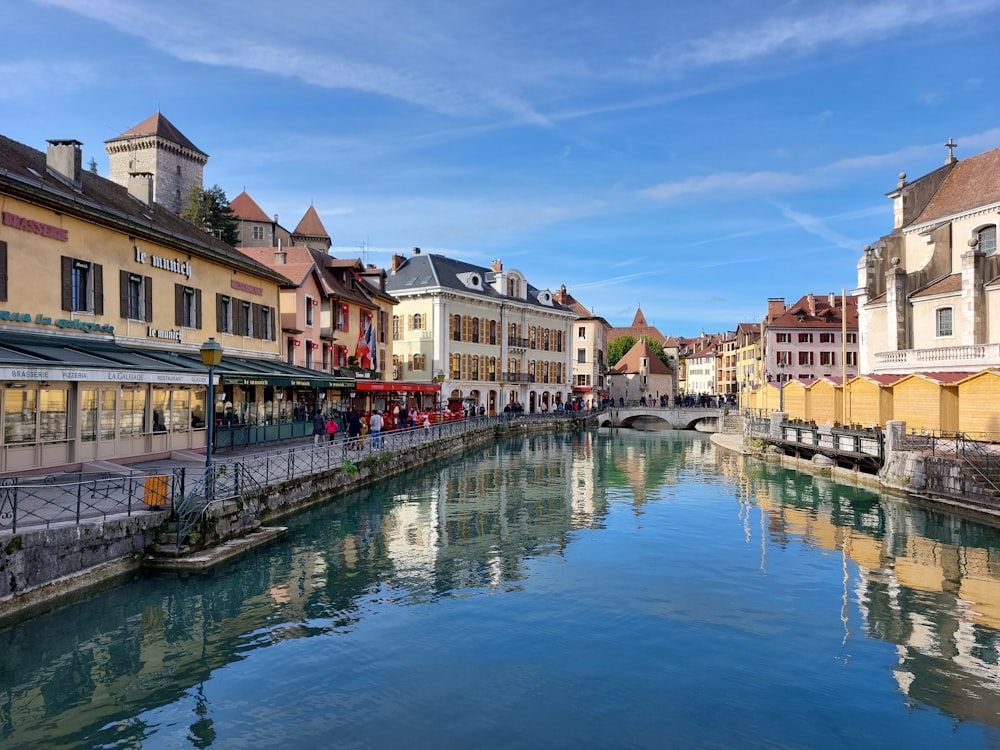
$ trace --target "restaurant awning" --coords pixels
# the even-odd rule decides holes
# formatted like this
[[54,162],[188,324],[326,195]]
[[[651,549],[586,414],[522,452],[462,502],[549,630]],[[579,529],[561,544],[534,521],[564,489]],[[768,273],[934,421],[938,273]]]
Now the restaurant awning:
[[435,393],[440,392],[441,388],[440,384],[422,384],[394,382],[358,381],[355,386],[356,391],[383,392],[416,393],[422,392]]

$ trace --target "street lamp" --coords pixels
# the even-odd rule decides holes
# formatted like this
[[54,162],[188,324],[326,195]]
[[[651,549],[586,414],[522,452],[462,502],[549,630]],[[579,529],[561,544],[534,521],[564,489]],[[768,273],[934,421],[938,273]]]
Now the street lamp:
[[211,468],[213,441],[213,431],[215,420],[214,368],[220,364],[223,353],[223,347],[211,336],[200,348],[202,362],[208,367],[208,383],[206,413],[206,469]]
[[783,374],[785,363],[783,359],[779,359],[778,363],[779,373],[779,412],[784,413],[783,402],[783,388],[784,378]]

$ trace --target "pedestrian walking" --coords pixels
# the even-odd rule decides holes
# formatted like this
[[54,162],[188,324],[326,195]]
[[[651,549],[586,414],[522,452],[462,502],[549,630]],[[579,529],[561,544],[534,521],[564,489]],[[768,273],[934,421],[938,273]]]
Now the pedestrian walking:
[[321,437],[327,435],[326,422],[320,412],[316,412],[313,421],[313,430],[314,446],[319,444]]
[[375,451],[381,449],[381,435],[384,424],[384,420],[379,410],[376,409],[369,419],[369,427],[372,438],[372,447]]

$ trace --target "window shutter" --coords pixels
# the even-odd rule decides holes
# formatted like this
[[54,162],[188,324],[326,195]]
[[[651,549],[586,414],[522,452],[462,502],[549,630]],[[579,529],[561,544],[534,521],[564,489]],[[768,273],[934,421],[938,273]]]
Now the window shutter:
[[184,318],[184,286],[180,284],[175,284],[175,325],[179,327],[183,326]]
[[216,325],[216,330],[221,333],[225,331],[224,307],[223,306],[224,295],[217,293],[216,296],[216,314],[217,318]]
[[144,289],[144,320],[147,322],[152,322],[153,318],[152,282],[152,277],[143,277]]
[[202,290],[199,288],[195,288],[195,325],[197,329],[201,330],[203,325],[202,320]]
[[253,326],[254,334],[256,338],[265,338],[263,327],[263,306],[256,303],[251,303],[251,311],[254,323]]
[[95,315],[104,315],[103,298],[103,269],[101,264],[92,263],[93,285],[93,297],[94,311]]
[[66,310],[72,310],[72,258],[65,256],[61,256],[61,280],[62,284],[61,293],[61,309]]
[[120,298],[121,318],[128,320],[128,301],[129,273],[124,270],[120,270]]
[[7,300],[8,294],[8,279],[7,256],[7,243],[0,240],[0,300]]

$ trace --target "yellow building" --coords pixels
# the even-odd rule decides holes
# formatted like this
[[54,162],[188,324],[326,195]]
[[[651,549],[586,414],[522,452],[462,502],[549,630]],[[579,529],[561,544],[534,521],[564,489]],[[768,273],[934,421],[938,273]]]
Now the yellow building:
[[994,441],[1000,437],[1000,413],[995,409],[983,408],[987,404],[1000,404],[1000,370],[992,369],[977,373],[957,383],[958,393],[959,424],[961,431],[974,438],[981,437]]
[[[312,391],[317,385],[281,363],[278,335],[279,285],[288,281],[154,202],[151,174],[134,173],[125,187],[82,169],[82,144],[72,140],[50,141],[47,154],[0,136],[0,395],[4,429],[0,449],[0,473],[55,467],[76,467],[105,458],[123,463],[176,450],[205,448],[205,411],[213,412],[218,424],[263,422],[282,387],[292,399],[296,387]],[[206,411],[207,372],[199,357],[199,347],[211,337],[223,346],[223,365],[218,368],[219,401]]]

